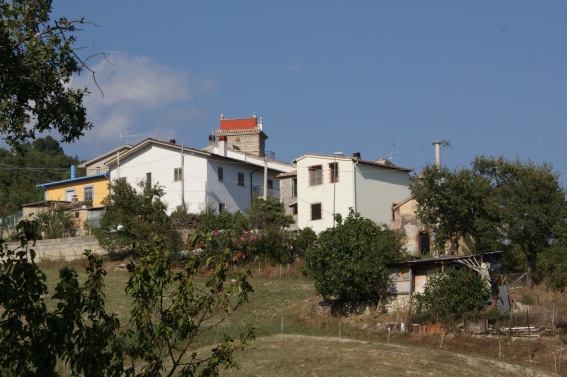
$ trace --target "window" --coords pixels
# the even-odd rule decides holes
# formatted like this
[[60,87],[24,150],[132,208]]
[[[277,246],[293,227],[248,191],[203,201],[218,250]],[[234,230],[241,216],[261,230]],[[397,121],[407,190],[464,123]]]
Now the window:
[[182,181],[183,179],[183,173],[182,168],[175,168],[174,171],[174,181]]
[[332,183],[334,183],[339,181],[339,176],[338,163],[336,162],[334,162],[329,164],[330,174],[330,178],[329,182]]
[[319,165],[315,166],[309,167],[309,178],[310,186],[321,185],[323,181],[322,176],[322,165]]
[[296,202],[295,204],[294,204],[290,206],[292,214],[293,215],[297,215],[298,213],[298,206]]
[[293,198],[297,198],[297,193],[298,195],[297,188],[297,178],[293,178],[292,181],[292,196]]
[[219,181],[223,181],[224,180],[223,167],[220,167],[220,165],[217,169],[217,176]]
[[242,186],[246,185],[244,183],[244,173],[240,172],[238,172],[238,186]]
[[311,220],[320,220],[322,217],[322,210],[321,203],[316,203],[311,205]]
[[153,173],[149,172],[147,173],[146,174],[146,188],[151,188],[152,184],[152,174]]
[[219,203],[219,213],[222,213],[226,211],[226,205],[223,203]]
[[94,192],[93,191],[93,186],[88,186],[84,187],[84,192],[83,201],[93,201]]
[[269,179],[267,181],[267,187],[270,191],[271,190],[274,188],[273,185],[273,180]]
[[67,189],[65,192],[65,201],[72,202],[72,201],[76,201],[77,196],[76,195],[75,189]]

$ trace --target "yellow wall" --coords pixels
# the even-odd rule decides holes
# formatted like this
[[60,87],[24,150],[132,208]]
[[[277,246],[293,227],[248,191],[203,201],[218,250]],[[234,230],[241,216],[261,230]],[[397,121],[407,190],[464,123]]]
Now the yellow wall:
[[93,186],[93,206],[102,206],[102,201],[108,194],[108,189],[109,179],[104,177],[98,177],[93,179],[78,181],[80,182],[71,182],[47,188],[45,200],[64,201],[65,199],[65,192],[69,189],[75,189],[75,194],[80,202],[84,201],[84,187]]

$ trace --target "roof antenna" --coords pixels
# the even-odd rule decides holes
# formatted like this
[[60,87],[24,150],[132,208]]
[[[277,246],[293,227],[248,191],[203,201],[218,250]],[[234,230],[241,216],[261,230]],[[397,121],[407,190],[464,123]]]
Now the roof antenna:
[[393,142],[391,146],[391,148],[389,158],[390,162],[393,158],[393,157],[399,155],[396,152],[396,148],[402,145],[395,143],[397,142]]
[[128,130],[132,128],[128,127],[126,129],[126,134],[124,135],[120,134],[120,139],[125,138],[126,141],[125,144],[128,145],[128,138],[131,137],[137,137],[137,135],[130,135],[128,134]]

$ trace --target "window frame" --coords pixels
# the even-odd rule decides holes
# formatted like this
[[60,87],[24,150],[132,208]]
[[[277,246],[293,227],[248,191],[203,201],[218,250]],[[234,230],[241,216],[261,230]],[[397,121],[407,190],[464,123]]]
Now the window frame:
[[[93,185],[83,186],[83,201],[89,201],[94,203],[94,187]],[[90,198],[87,197],[87,190],[91,191],[90,192]]]
[[245,176],[243,172],[237,172],[237,185],[243,187],[245,187]]
[[315,166],[311,166],[308,168],[309,176],[309,185],[312,186],[318,186],[323,184],[323,169],[322,165],[313,165]]
[[333,162],[329,163],[329,182],[331,183],[335,183],[339,182],[339,167],[338,162]]
[[174,168],[174,182],[178,182],[183,180],[183,171],[182,167],[176,167],[178,168]]
[[298,196],[298,185],[297,178],[292,178],[291,188],[291,192],[292,198],[297,198]]
[[[322,203],[320,202],[318,203],[312,203],[311,206],[311,221],[315,221],[322,220],[322,212],[323,214],[322,207]],[[313,210],[317,208],[318,206],[318,210],[316,211]],[[316,217],[316,216],[318,212],[318,217]]]
[[217,175],[218,181],[224,181],[224,170],[222,166],[218,166],[217,169]]

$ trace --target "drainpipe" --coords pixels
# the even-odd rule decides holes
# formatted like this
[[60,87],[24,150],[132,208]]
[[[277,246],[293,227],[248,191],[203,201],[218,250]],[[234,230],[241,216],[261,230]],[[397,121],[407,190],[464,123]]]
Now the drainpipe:
[[182,206],[186,205],[185,204],[184,194],[185,192],[185,187],[184,183],[185,181],[184,162],[184,151],[183,140],[181,143],[181,196]]
[[357,189],[356,180],[357,168],[358,160],[356,160],[355,162],[354,160],[353,173],[353,202],[354,212],[357,212],[357,193],[356,195]]
[[268,166],[267,159],[268,158],[264,157],[264,189],[263,198],[266,202],[267,198],[267,192],[268,186],[267,188],[268,180]]

